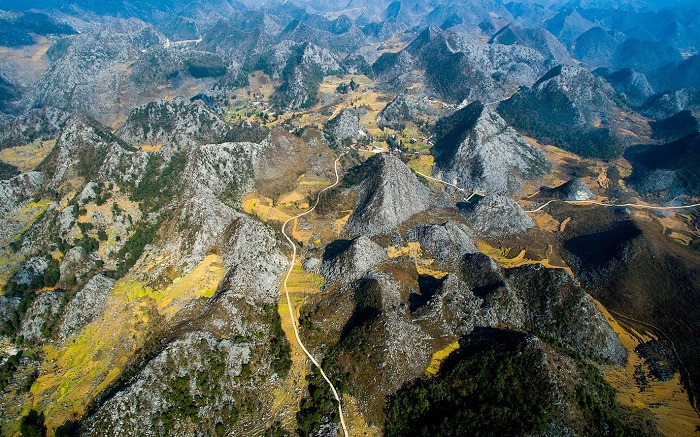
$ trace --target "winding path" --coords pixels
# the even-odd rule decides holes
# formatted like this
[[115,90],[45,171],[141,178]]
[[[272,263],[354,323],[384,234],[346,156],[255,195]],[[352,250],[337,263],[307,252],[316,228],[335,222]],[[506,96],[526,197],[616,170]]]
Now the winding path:
[[607,207],[631,207],[643,209],[662,210],[674,210],[694,208],[700,206],[700,203],[690,204],[692,205],[676,206],[662,206],[638,204],[632,204],[628,203],[622,204],[611,204],[599,202],[591,200],[572,201],[568,201],[557,199],[553,199],[533,210],[525,210],[526,213],[532,213],[540,211],[553,202],[562,202],[574,205],[587,205],[592,204]]
[[332,392],[334,397],[338,404],[338,410],[341,423],[345,437],[349,436],[342,407],[342,403],[338,392],[318,362],[307,349],[300,338],[294,311],[289,292],[287,283],[295,264],[297,253],[296,245],[290,236],[286,231],[286,227],[290,222],[308,214],[315,210],[319,202],[322,193],[335,187],[340,181],[338,171],[338,165],[340,160],[345,153],[343,153],[334,161],[334,168],[336,180],[335,183],[325,188],[318,193],[315,204],[308,210],[286,220],[282,226],[282,233],[290,244],[293,250],[293,254],[290,265],[284,280],[283,285],[284,290],[290,314],[291,322],[296,340],[306,355],[319,370],[324,380],[326,381]]
[[[552,199],[537,208],[533,210],[524,210],[525,213],[533,213],[538,212],[550,204],[556,202],[561,202],[573,205],[588,205],[592,204],[607,207],[630,207],[643,209],[662,210],[679,210],[700,207],[700,203],[681,206],[662,206],[638,204],[627,203],[623,204],[610,204],[591,200],[569,201],[558,199]],[[464,193],[470,193],[454,184],[429,176],[418,171],[413,170],[418,174],[428,179],[433,180],[452,187]],[[467,201],[476,194],[483,195],[477,192],[473,192],[467,197]]]
[[[431,180],[436,181],[443,184],[454,188],[457,190],[468,194],[469,192],[456,185],[431,176],[429,176],[414,169],[413,170],[413,171],[421,176]],[[478,193],[474,190],[466,199],[467,203],[471,197]]]

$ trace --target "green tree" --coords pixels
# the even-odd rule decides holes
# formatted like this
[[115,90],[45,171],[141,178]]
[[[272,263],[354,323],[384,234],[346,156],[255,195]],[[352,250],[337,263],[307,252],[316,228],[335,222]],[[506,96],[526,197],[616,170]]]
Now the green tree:
[[44,422],[45,421],[45,417],[43,413],[39,413],[33,409],[26,415],[22,417],[20,428],[20,432],[23,437],[45,437],[47,433],[47,429]]

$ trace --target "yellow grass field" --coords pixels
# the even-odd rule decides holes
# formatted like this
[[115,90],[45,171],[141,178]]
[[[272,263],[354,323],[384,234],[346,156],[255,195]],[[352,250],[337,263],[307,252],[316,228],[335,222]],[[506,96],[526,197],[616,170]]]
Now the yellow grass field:
[[628,352],[628,359],[624,367],[604,366],[604,378],[617,391],[617,400],[623,405],[644,410],[651,413],[661,434],[667,436],[690,436],[697,435],[697,430],[700,425],[700,419],[690,404],[688,395],[683,387],[678,374],[671,380],[665,382],[648,379],[649,386],[642,390],[637,384],[634,377],[636,366],[646,367],[644,361],[634,350],[641,342],[655,339],[651,335],[623,327],[599,302],[595,302],[613,328]]

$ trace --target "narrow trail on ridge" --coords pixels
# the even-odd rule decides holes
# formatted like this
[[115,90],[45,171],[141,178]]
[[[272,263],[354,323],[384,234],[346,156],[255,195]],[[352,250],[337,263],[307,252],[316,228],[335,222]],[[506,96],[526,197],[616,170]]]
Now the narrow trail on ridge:
[[341,423],[345,437],[349,436],[344,416],[340,395],[318,362],[307,349],[300,338],[296,318],[295,320],[294,310],[287,284],[295,264],[297,253],[296,243],[292,239],[286,232],[286,226],[291,222],[314,211],[318,204],[322,193],[333,188],[339,184],[338,165],[340,160],[345,153],[343,153],[334,161],[334,168],[336,180],[335,183],[325,188],[318,193],[315,204],[311,208],[304,212],[286,220],[282,226],[282,233],[285,237],[293,249],[293,253],[289,268],[283,282],[283,286],[290,314],[291,322],[295,337],[302,350],[311,361],[319,370],[323,378],[329,386],[338,405],[338,410]]

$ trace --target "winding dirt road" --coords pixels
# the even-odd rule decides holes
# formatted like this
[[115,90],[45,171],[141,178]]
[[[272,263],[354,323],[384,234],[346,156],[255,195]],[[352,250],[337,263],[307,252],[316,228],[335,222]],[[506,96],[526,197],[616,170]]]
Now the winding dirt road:
[[557,199],[553,199],[533,210],[525,210],[526,213],[532,213],[540,211],[553,202],[562,202],[574,205],[587,205],[592,204],[607,207],[630,207],[643,209],[662,210],[674,210],[694,208],[700,206],[700,203],[682,206],[662,206],[638,204],[632,204],[628,203],[622,204],[611,204],[599,202],[591,200],[572,201],[568,201]]
[[343,153],[334,161],[334,168],[336,180],[335,183],[325,188],[318,193],[315,204],[311,208],[304,212],[288,219],[282,226],[282,233],[290,244],[293,250],[293,255],[286,275],[283,284],[285,294],[290,314],[291,322],[296,340],[306,355],[319,370],[324,380],[326,381],[332,392],[334,397],[338,404],[338,410],[341,423],[345,437],[349,435],[344,416],[340,395],[318,362],[307,349],[300,338],[294,311],[287,284],[295,264],[297,253],[296,244],[286,232],[286,226],[291,222],[314,211],[318,204],[322,193],[335,187],[340,181],[338,171],[338,167],[339,161],[345,153]]

